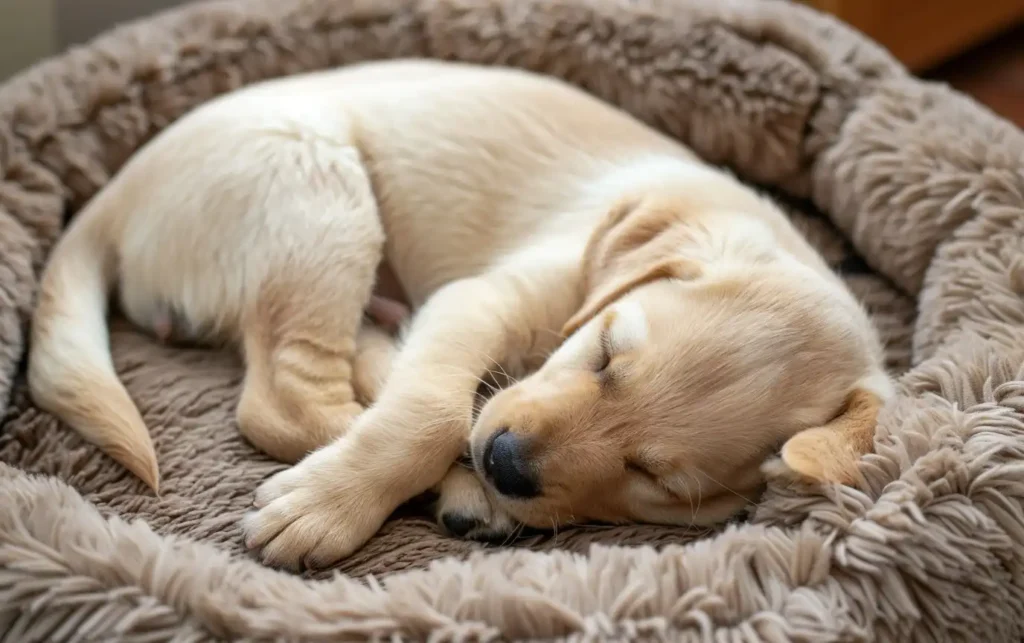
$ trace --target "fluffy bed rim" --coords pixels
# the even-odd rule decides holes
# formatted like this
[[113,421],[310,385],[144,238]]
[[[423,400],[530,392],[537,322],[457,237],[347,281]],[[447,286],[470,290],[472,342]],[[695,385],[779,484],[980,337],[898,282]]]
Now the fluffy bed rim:
[[[912,369],[900,377],[900,399],[884,413],[861,488],[808,489],[776,481],[751,521],[686,547],[646,548],[595,547],[587,556],[517,550],[437,562],[425,570],[392,574],[383,580],[344,578],[307,582],[231,556],[211,545],[158,536],[145,524],[102,515],[66,483],[0,463],[0,625],[5,640],[408,639],[457,640],[533,638],[719,640],[1019,640],[1024,628],[1024,153],[1022,132],[955,92],[915,79],[870,40],[802,6],[776,0],[401,0],[236,0],[195,4],[123,27],[28,71],[0,88],[0,274],[0,397],[6,401],[19,372],[37,275],[65,221],[144,140],[193,106],[219,93],[265,78],[375,58],[422,56],[525,67],[562,77],[634,113],[744,178],[819,207],[845,233],[870,266],[918,300]],[[113,128],[104,119],[127,103],[161,106],[128,130]]]

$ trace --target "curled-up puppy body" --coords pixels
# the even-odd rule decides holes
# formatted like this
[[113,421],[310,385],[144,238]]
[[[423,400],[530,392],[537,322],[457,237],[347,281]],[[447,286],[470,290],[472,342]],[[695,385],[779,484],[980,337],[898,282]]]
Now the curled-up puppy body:
[[[755,496],[762,483],[761,464],[776,452],[794,474],[824,483],[855,483],[858,457],[870,449],[878,408],[891,393],[878,339],[863,309],[773,204],[623,112],[559,81],[519,71],[426,61],[394,61],[282,79],[247,88],[203,105],[151,140],[87,206],[59,242],[46,269],[33,328],[28,380],[34,398],[151,485],[158,485],[157,459],[142,419],[113,369],[104,319],[108,294],[115,286],[127,317],[159,334],[160,307],[170,307],[182,328],[203,329],[203,340],[235,342],[245,357],[246,373],[237,411],[238,428],[257,448],[296,465],[263,482],[243,526],[246,542],[269,564],[288,567],[328,565],[363,545],[398,505],[432,487],[440,492],[439,517],[453,532],[494,536],[521,524],[545,529],[583,520],[707,525],[729,517]],[[389,324],[406,316],[387,293],[373,294],[381,265],[389,267],[413,314],[397,347],[382,329],[364,323],[364,310]],[[480,379],[496,369],[533,374],[493,396],[476,414],[474,404]],[[474,472],[456,462],[468,451]]]

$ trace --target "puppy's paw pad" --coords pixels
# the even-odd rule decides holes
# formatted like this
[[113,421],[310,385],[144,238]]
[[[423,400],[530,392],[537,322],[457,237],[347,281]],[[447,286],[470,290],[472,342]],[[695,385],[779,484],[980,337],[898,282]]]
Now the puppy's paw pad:
[[481,523],[477,518],[458,512],[446,512],[441,514],[441,521],[442,525],[447,532],[452,535],[459,538],[465,538],[472,532],[480,527]]
[[505,531],[486,529],[473,532],[467,536],[468,540],[495,546],[503,546],[511,544],[517,539],[512,530]]

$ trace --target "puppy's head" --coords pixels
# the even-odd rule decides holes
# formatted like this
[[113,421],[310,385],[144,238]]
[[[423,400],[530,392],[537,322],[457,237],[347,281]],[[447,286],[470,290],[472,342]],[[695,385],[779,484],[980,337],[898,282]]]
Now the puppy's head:
[[496,395],[483,407],[470,438],[474,463],[508,513],[528,525],[545,528],[580,521],[711,524],[727,518],[758,497],[763,482],[760,465],[782,446],[782,460],[799,475],[823,482],[854,482],[857,457],[870,449],[880,398],[861,383],[877,371],[874,338],[863,312],[834,283],[778,252],[769,231],[737,225],[735,238],[709,233],[679,202],[634,201],[612,211],[591,237],[585,256],[586,294],[583,305],[563,329],[567,339],[536,373]]

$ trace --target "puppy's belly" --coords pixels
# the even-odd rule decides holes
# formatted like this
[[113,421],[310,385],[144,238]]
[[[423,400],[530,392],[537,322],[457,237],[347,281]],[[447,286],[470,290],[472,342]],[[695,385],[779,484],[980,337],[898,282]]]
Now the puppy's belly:
[[408,299],[401,284],[398,280],[390,265],[385,260],[378,265],[375,286],[373,292],[374,295],[403,305],[408,307]]
[[[223,338],[218,338],[211,325],[189,315],[183,306],[171,301],[153,301],[144,306],[126,305],[122,300],[121,308],[132,323],[148,332],[161,342],[184,345],[218,343]],[[411,313],[405,292],[390,266],[385,262],[381,262],[378,267],[375,285],[371,299],[366,306],[365,313],[375,324],[392,334],[396,334],[400,328],[409,318]]]
[[378,265],[376,280],[373,293],[365,311],[366,315],[379,326],[392,334],[397,334],[402,325],[407,321],[411,314],[406,294],[390,266],[385,260]]
[[219,344],[224,342],[226,338],[215,332],[212,323],[205,323],[201,320],[191,318],[185,308],[177,303],[164,300],[153,300],[142,306],[134,302],[130,305],[123,300],[119,302],[121,312],[135,325],[144,330],[163,343],[186,346]]

